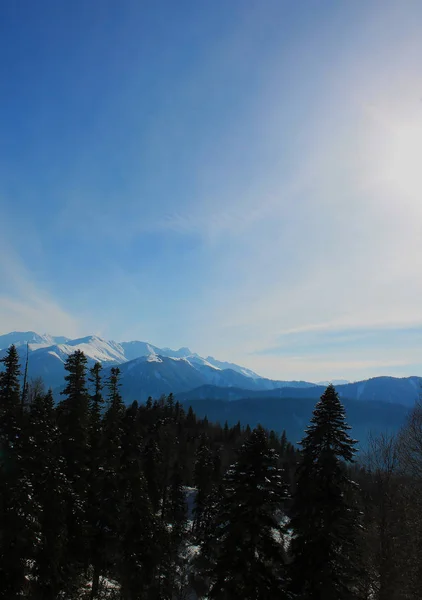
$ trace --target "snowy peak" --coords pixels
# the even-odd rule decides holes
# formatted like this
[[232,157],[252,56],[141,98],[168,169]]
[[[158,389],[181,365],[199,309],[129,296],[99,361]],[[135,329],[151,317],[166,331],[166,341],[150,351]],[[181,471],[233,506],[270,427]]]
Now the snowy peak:
[[122,349],[126,360],[132,360],[144,356],[148,356],[152,354],[161,354],[161,349],[149,343],[140,341],[130,341],[128,342],[121,342],[119,345]]
[[199,386],[206,383],[231,386],[235,385],[255,389],[258,381],[265,389],[275,386],[274,382],[260,378],[256,373],[232,363],[218,361],[212,357],[203,358],[186,347],[182,347],[176,350],[166,347],[160,348],[148,342],[139,341],[117,342],[104,339],[96,335],[92,335],[73,339],[38,334],[34,332],[13,332],[4,336],[0,336],[0,352],[4,353],[11,344],[17,345],[22,363],[26,358],[26,344],[29,343],[30,356],[29,367],[31,377],[43,376],[46,384],[55,387],[61,384],[64,376],[64,365],[68,357],[77,350],[83,351],[88,360],[88,367],[99,361],[105,369],[116,365],[127,366],[126,372],[143,380],[145,376],[145,368],[149,373],[154,364],[153,380],[167,381],[170,392],[173,385],[176,390],[187,389],[192,385]]
[[56,337],[45,334],[40,335],[33,331],[23,332],[16,332],[16,331],[4,335],[0,335],[0,350],[8,348],[9,346],[13,344],[17,347],[29,345],[30,349],[33,350],[50,346],[57,344],[69,342],[68,338],[61,336]]
[[[98,361],[104,366],[104,377],[108,376],[111,366],[119,365],[122,377],[122,391],[126,400],[130,401],[136,399],[142,401],[149,396],[158,397],[162,394],[194,392],[197,388],[210,390],[210,385],[220,399],[234,399],[233,389],[241,390],[241,399],[253,394],[277,398],[317,398],[323,393],[327,382],[320,385],[302,381],[284,381],[265,379],[248,369],[235,364],[218,360],[210,356],[203,358],[186,347],[176,350],[158,347],[146,342],[138,341],[117,343],[94,335],[73,339],[29,332],[14,332],[0,336],[0,358],[4,356],[11,343],[17,346],[21,364],[24,365],[27,357],[26,343],[29,347],[28,375],[29,380],[41,377],[47,387],[59,390],[63,387],[66,359],[76,350],[83,351],[88,360],[88,368]],[[342,381],[333,380],[341,398],[360,401],[368,400],[413,406],[420,390],[421,378],[415,377],[400,378],[378,377],[371,379],[347,384]]]
[[173,350],[169,348],[165,347],[161,349],[161,354],[164,356],[179,358],[186,358],[192,355],[193,354],[189,348],[185,347],[180,348],[177,350]]
[[66,352],[70,350],[69,354],[77,350],[82,351],[89,358],[102,363],[107,362],[105,363],[113,362],[117,364],[121,364],[127,360],[125,356],[124,351],[121,345],[113,341],[107,341],[97,336],[87,336],[87,337],[71,340],[65,345],[61,345],[61,348]]
[[220,361],[216,360],[213,356],[208,356],[205,360],[210,364],[215,367],[223,370],[227,369],[231,369],[246,376],[251,378],[256,379],[260,378],[260,376],[251,370],[240,366],[233,363]]
[[71,353],[77,350],[83,351],[90,362],[97,361],[106,366],[121,364],[143,357],[149,362],[159,362],[159,356],[177,361],[185,361],[187,365],[210,376],[221,371],[230,370],[245,377],[258,380],[259,376],[251,370],[229,362],[219,361],[210,356],[205,359],[185,346],[175,350],[168,347],[161,348],[147,342],[137,340],[118,343],[114,341],[106,340],[96,335],[92,335],[74,339],[70,339],[62,336],[55,337],[45,334],[41,335],[31,331],[29,332],[13,332],[0,337],[0,352],[13,344],[21,348],[20,353],[24,352],[23,348],[28,342],[32,357],[32,363],[35,358],[34,353],[37,352],[37,363],[42,364],[43,356],[47,355],[63,364]]
[[128,342],[121,342],[120,345],[123,348],[126,359],[131,360],[140,356],[146,356],[153,354],[171,358],[187,358],[193,354],[189,348],[183,347],[176,350],[166,347],[160,348],[147,342],[139,341],[130,341]]

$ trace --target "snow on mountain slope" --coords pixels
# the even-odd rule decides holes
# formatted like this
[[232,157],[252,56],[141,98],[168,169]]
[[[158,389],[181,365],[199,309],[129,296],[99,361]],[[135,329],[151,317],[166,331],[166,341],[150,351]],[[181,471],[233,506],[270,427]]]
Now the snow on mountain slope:
[[[224,387],[242,387],[246,389],[259,389],[259,385],[274,385],[275,383],[268,380],[255,380],[231,369],[222,370],[210,365],[191,361],[191,357],[168,357],[151,354],[145,357],[140,357],[120,365],[122,388],[122,396],[129,401],[136,399],[140,401],[146,400],[148,396],[158,397],[162,394],[177,393],[193,389],[208,384]],[[106,376],[109,370],[105,369],[104,375]]]
[[[119,343],[105,340],[97,336],[89,336],[73,340],[30,332],[14,332],[0,336],[0,358],[4,356],[8,348],[13,342],[17,347],[22,366],[26,360],[26,344],[29,344],[28,378],[42,377],[46,386],[55,389],[63,388],[65,372],[64,365],[69,355],[76,350],[82,350],[88,359],[88,368],[99,360],[103,365],[105,378],[112,366],[119,365],[122,373],[122,390],[125,401],[143,400],[150,395],[155,397],[169,393],[190,392],[195,395],[199,393],[195,388],[214,386],[217,397],[233,399],[235,389],[248,390],[252,393],[265,392],[262,396],[281,397],[319,397],[324,390],[324,386],[302,381],[279,381],[262,378],[252,371],[235,364],[216,360],[212,357],[203,358],[186,347],[175,350],[155,346],[146,342],[138,341]],[[337,390],[342,398],[364,402],[369,400],[412,406],[420,393],[422,379],[418,377],[397,378],[389,377],[376,377],[365,381],[336,385]]]
[[[134,400],[145,401],[149,396],[158,397],[162,394],[186,392],[202,386],[209,385],[216,387],[220,390],[230,388],[240,388],[253,391],[264,390],[273,390],[286,384],[293,385],[300,385],[300,382],[282,382],[261,378],[253,378],[231,369],[222,369],[206,363],[208,361],[193,360],[191,356],[185,357],[167,357],[154,354],[147,356],[141,357],[120,365],[123,398],[128,402]],[[302,382],[304,386],[314,387],[313,385]],[[108,373],[110,369],[105,369],[104,376]]]
[[32,331],[26,332],[13,332],[0,336],[0,350],[6,349],[13,344],[17,347],[29,345],[31,350],[35,350],[39,348],[47,347],[56,344],[67,343],[68,338],[61,336],[56,337],[45,334],[40,335]]
[[[274,384],[269,380],[261,379],[254,373],[237,365],[217,361],[209,356],[207,360],[185,347],[174,350],[167,347],[160,348],[149,343],[140,341],[132,341],[119,343],[105,340],[95,335],[75,339],[59,338],[46,335],[40,335],[34,332],[15,332],[0,337],[0,354],[4,353],[6,348],[13,343],[17,346],[23,364],[26,358],[26,344],[29,343],[30,356],[29,363],[29,377],[43,377],[47,386],[57,387],[63,384],[64,373],[64,364],[70,354],[77,350],[84,352],[90,367],[97,361],[102,363],[104,367],[133,363],[128,368],[127,372],[136,373],[141,380],[144,376],[132,361],[142,358],[139,362],[148,371],[150,363],[161,364],[160,370],[155,372],[154,380],[160,379],[162,387],[167,380],[169,389],[179,390],[186,389],[187,382],[195,387],[206,384],[229,386],[236,385],[255,389],[257,382],[266,389],[271,388]],[[179,381],[185,382],[180,388]],[[245,377],[250,381],[245,383]]]
[[251,370],[240,366],[233,363],[220,361],[216,360],[213,356],[208,356],[205,360],[210,364],[215,367],[223,370],[227,369],[231,369],[240,373],[245,376],[253,378],[253,379],[260,378],[260,376]]
[[[176,360],[169,357],[159,356],[155,354],[150,355],[137,358],[120,366],[122,387],[121,391],[123,398],[132,400],[136,399],[140,401],[144,401],[150,396],[157,398],[163,394],[169,394],[170,392],[181,391],[201,385],[204,379],[200,372],[196,369],[187,361],[182,359]],[[107,375],[108,370],[103,374]]]
[[138,341],[130,341],[128,342],[122,342],[118,345],[122,348],[125,358],[129,361],[142,356],[147,356],[151,354],[156,354],[160,356],[161,352],[160,348],[146,342]]
[[177,350],[170,349],[170,348],[165,347],[160,349],[160,351],[161,355],[170,357],[179,358],[186,358],[190,356],[194,355],[189,348],[185,347],[183,347]]
[[229,369],[245,376],[255,379],[260,378],[257,374],[250,370],[233,363],[219,361],[211,357],[204,358],[185,347],[174,350],[168,347],[160,348],[147,342],[139,341],[117,342],[105,340],[97,336],[89,336],[72,340],[64,337],[55,337],[47,335],[40,335],[34,332],[14,332],[0,337],[0,350],[14,344],[18,347],[28,344],[31,351],[47,350],[51,355],[55,355],[58,360],[65,361],[67,356],[76,350],[81,350],[90,359],[104,363],[122,364],[139,357],[156,355],[171,358],[188,360],[190,364],[196,368],[203,366],[218,371]]
[[107,341],[97,336],[88,336],[86,337],[68,341],[67,344],[61,344],[59,347],[65,352],[69,354],[77,350],[82,351],[89,358],[102,363],[107,362],[111,362],[119,364],[127,361],[122,346],[114,341]]
[[220,368],[212,364],[206,359],[203,358],[196,354],[192,354],[185,357],[184,360],[187,360],[190,364],[199,366],[204,366],[217,370],[221,370]]

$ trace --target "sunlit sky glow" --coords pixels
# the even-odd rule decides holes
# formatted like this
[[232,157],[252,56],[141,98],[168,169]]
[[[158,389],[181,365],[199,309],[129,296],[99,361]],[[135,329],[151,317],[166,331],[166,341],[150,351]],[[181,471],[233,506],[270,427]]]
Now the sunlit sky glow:
[[26,329],[74,337],[93,333],[115,340],[141,339],[163,346],[188,346],[201,354],[238,362],[272,378],[315,380],[337,378],[357,379],[382,374],[400,375],[422,374],[422,4],[418,0],[365,2],[256,0],[170,1],[101,0],[64,2],[23,0],[3,2],[0,11],[0,333]]

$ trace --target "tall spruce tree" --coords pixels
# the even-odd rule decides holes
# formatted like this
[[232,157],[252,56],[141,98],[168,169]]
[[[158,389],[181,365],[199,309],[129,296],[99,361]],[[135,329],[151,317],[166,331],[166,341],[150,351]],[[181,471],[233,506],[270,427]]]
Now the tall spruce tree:
[[3,370],[0,375],[0,450],[2,453],[2,465],[7,468],[7,461],[13,461],[14,454],[13,449],[21,433],[22,420],[21,415],[21,396],[19,379],[21,374],[18,354],[15,346],[11,345],[4,358],[0,359],[4,366]]
[[208,597],[220,600],[239,598],[245,600],[267,600],[271,598],[286,599],[285,561],[281,527],[278,512],[286,496],[286,492],[278,465],[278,457],[274,450],[269,448],[267,435],[262,427],[257,427],[240,449],[236,463],[228,471],[224,479],[224,495],[215,526],[214,539],[205,546],[209,562],[212,585]]
[[102,461],[102,414],[104,402],[102,391],[103,387],[101,377],[102,365],[97,362],[90,370],[89,380],[91,387],[89,414],[89,449],[88,462],[89,476],[87,494],[86,516],[89,542],[89,560],[92,567],[92,573],[91,598],[96,598],[99,590],[100,573],[102,561],[102,555],[104,551],[103,544],[101,521],[101,513],[102,495],[104,480],[104,471]]
[[65,563],[66,567],[67,593],[71,594],[78,587],[78,581],[87,565],[88,555],[86,512],[86,505],[88,484],[89,412],[89,397],[86,380],[87,359],[82,351],[78,350],[69,356],[65,364],[65,370],[69,373],[65,376],[66,388],[60,393],[64,396],[57,409],[58,421],[61,437],[61,446],[66,476],[69,482],[70,491],[67,497],[66,508],[67,546]]
[[91,471],[91,476],[100,461],[100,451],[102,436],[102,416],[104,401],[102,393],[103,387],[101,377],[102,366],[98,361],[90,370],[89,382],[92,388],[90,396],[89,409],[89,452],[90,458],[89,462]]
[[159,511],[162,495],[162,488],[161,484],[163,467],[162,464],[163,463],[162,454],[154,438],[151,438],[145,446],[143,450],[143,471],[146,479],[149,499],[150,499],[154,512]]
[[118,367],[113,367],[106,382],[108,390],[108,404],[103,421],[103,436],[102,457],[104,470],[99,525],[99,535],[101,540],[102,566],[103,571],[112,570],[118,562],[119,538],[119,523],[122,508],[121,477],[122,446],[124,437],[123,422],[125,410],[119,389],[120,385],[119,381],[120,371]]
[[64,397],[58,407],[58,415],[60,428],[62,436],[62,449],[66,464],[67,473],[71,481],[77,484],[78,488],[84,488],[87,475],[89,416],[89,397],[86,380],[87,359],[82,351],[78,350],[69,356],[65,364],[65,369],[68,373],[65,377],[66,387],[60,394]]
[[25,452],[23,434],[23,416],[19,383],[20,371],[19,358],[16,348],[12,345],[8,350],[5,357],[1,359],[4,369],[0,374],[0,583],[0,598],[17,598],[23,591],[26,586],[27,565],[32,553],[32,523],[33,519],[30,501],[32,497],[32,490],[24,465]]
[[121,596],[123,600],[147,600],[159,597],[160,580],[158,568],[162,558],[163,550],[162,544],[167,538],[164,528],[154,511],[148,496],[147,483],[142,471],[142,462],[141,441],[137,424],[137,417],[138,407],[135,401],[126,411],[123,421],[123,430],[121,466],[121,484],[119,492],[121,497],[121,512],[118,526],[119,530],[118,575],[121,585]]
[[194,476],[194,484],[196,488],[195,503],[193,512],[194,512],[193,528],[199,540],[203,532],[204,516],[213,486],[214,461],[208,438],[204,434],[201,438],[195,457]]
[[293,556],[292,575],[292,589],[298,598],[309,600],[355,600],[359,598],[358,583],[359,568],[357,546],[359,531],[359,514],[354,497],[354,484],[348,476],[346,464],[353,462],[356,441],[349,436],[350,429],[345,420],[345,412],[334,386],[329,385],[314,410],[311,422],[302,441],[301,460],[297,470],[297,484],[291,512],[291,524],[294,534],[291,547]]
[[63,573],[64,551],[66,539],[66,521],[65,502],[68,491],[67,481],[64,472],[64,462],[61,456],[60,447],[60,438],[56,420],[53,397],[51,390],[46,394],[41,394],[36,396],[30,406],[28,430],[30,452],[26,461],[26,466],[31,480],[34,493],[34,516],[37,528],[37,540],[34,551],[31,584],[31,598],[42,600],[55,600],[58,596],[63,587]]
[[171,598],[178,597],[177,594],[180,587],[180,574],[182,570],[183,553],[187,522],[187,509],[186,496],[183,484],[182,469],[177,461],[173,467],[166,512],[165,515],[165,547],[163,550],[161,558],[161,596],[165,598]]

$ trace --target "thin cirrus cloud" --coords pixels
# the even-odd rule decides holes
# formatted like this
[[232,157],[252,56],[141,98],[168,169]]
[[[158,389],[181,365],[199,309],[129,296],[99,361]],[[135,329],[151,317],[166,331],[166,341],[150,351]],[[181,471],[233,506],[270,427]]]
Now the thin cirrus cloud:
[[[324,369],[327,376],[332,376],[331,365],[339,376],[352,372],[356,376],[385,371],[383,365],[398,374],[411,374],[419,364],[417,343],[409,349],[407,337],[394,335],[390,328],[419,328],[422,323],[419,301],[422,290],[419,274],[422,266],[422,178],[418,160],[422,153],[422,83],[418,66],[422,57],[422,44],[414,27],[398,27],[413,17],[402,12],[398,21],[396,9],[378,16],[381,24],[368,23],[358,49],[351,39],[347,58],[324,80],[325,100],[316,95],[317,110],[302,124],[309,132],[308,144],[297,169],[298,190],[293,207],[285,205],[280,187],[279,202],[272,205],[271,223],[264,231],[257,228],[247,234],[244,245],[251,277],[245,277],[235,291],[232,303],[222,288],[214,290],[217,313],[215,320],[222,323],[227,335],[239,336],[242,345],[229,348],[250,365],[274,376],[276,372],[300,375]],[[367,336],[362,334],[360,346],[354,343],[351,355],[347,336],[331,355],[327,354],[327,331],[342,331],[346,326],[371,332],[375,326],[382,332],[370,345],[372,356],[365,361],[355,360],[367,343]],[[289,337],[279,359],[265,355],[277,353],[277,340],[291,330],[302,330],[301,343],[305,349],[308,342],[326,357],[318,361],[306,352],[299,362],[289,360]],[[231,272],[244,266],[241,259],[229,263]],[[338,360],[338,351],[349,360]]]
[[[171,79],[147,119],[135,111],[137,99],[148,95],[148,88],[140,88],[136,76],[145,67],[140,58],[131,65],[117,95],[111,89],[102,95],[112,108],[102,114],[98,111],[97,132],[101,132],[101,149],[89,135],[81,157],[73,162],[68,176],[54,184],[51,217],[51,244],[70,254],[53,260],[47,236],[43,239],[45,270],[42,282],[25,263],[30,292],[3,296],[4,330],[12,315],[17,329],[20,321],[67,335],[80,330],[80,324],[114,338],[139,337],[164,346],[186,345],[203,354],[240,362],[263,374],[275,377],[325,379],[335,377],[357,378],[380,373],[411,374],[417,367],[418,329],[421,325],[422,268],[422,177],[418,159],[422,154],[422,81],[420,75],[422,43],[416,26],[422,11],[415,3],[376,2],[365,5],[334,6],[327,0],[321,17],[282,12],[283,3],[269,2],[242,8],[243,19],[236,19],[202,48],[196,61]],[[54,322],[42,315],[42,305],[49,302]],[[44,299],[44,280],[48,280],[49,298]],[[74,317],[62,307],[73,306]],[[66,240],[67,249],[56,241]]]
[[15,330],[22,331],[36,331],[41,333],[50,332],[54,334],[78,337],[83,331],[82,323],[69,311],[62,306],[49,294],[45,288],[41,288],[33,279],[18,257],[14,254],[11,244],[5,245],[0,243],[1,258],[0,263],[0,279],[2,283],[2,292],[0,292],[0,331],[7,332]]

